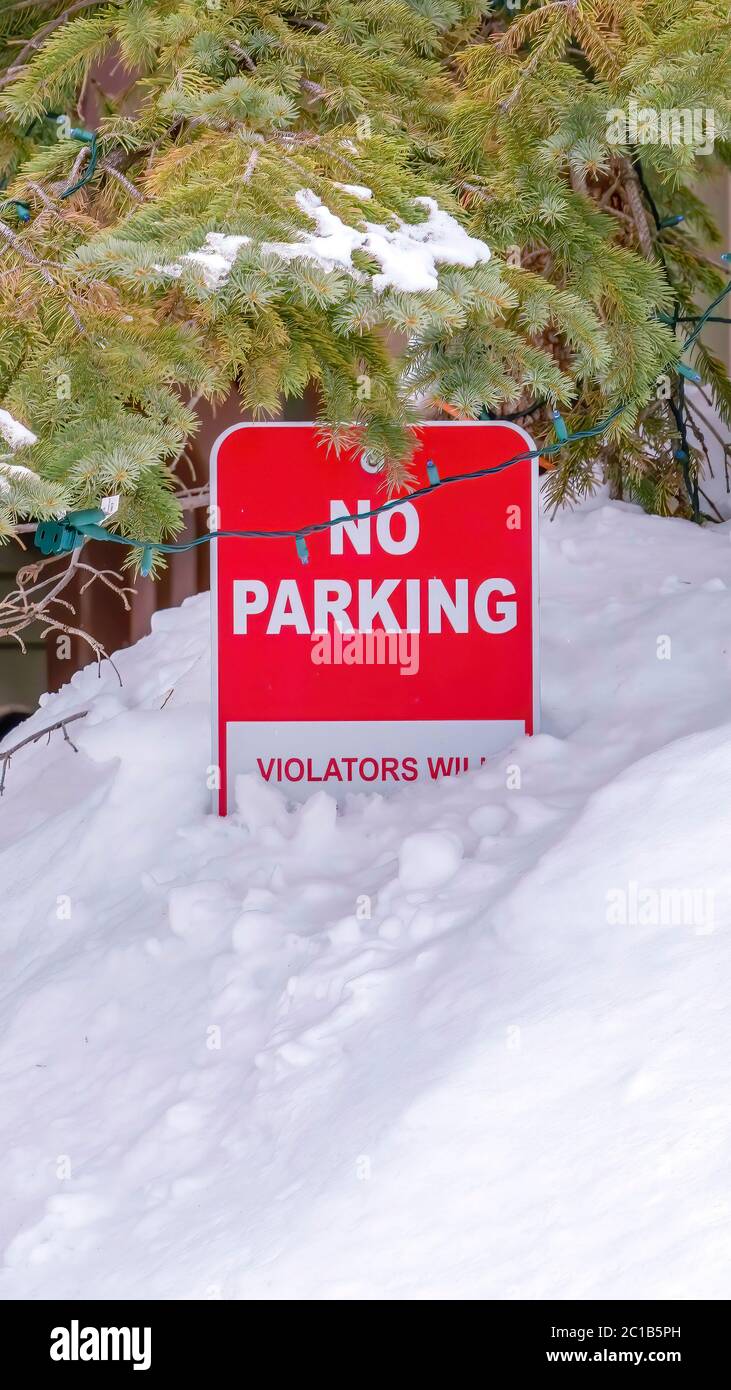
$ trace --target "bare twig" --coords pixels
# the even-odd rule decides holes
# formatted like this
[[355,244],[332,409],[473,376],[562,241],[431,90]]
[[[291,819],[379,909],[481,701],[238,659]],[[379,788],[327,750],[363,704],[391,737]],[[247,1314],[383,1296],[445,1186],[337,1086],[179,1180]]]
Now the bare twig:
[[18,588],[7,596],[3,603],[9,608],[16,606],[15,599],[17,593],[19,602],[25,610],[28,606],[28,600],[43,590],[49,582],[53,587],[50,592],[45,594],[43,600],[44,606],[53,600],[69,583],[79,562],[79,550],[74,550],[69,557],[68,565],[60,576],[53,574],[38,582],[39,575],[47,568],[57,564],[60,557],[52,556],[37,560],[19,570],[16,577]]
[[37,9],[47,9],[57,2],[57,0],[15,0],[15,3],[4,6],[4,13],[8,14],[12,12],[33,7]]
[[569,175],[571,184],[573,191],[588,198],[589,195],[586,174],[582,167],[572,164],[569,167]]
[[106,162],[100,166],[100,172],[108,174],[115,178],[136,201],[141,202],[145,201],[144,196],[135,186],[123,173],[108,162]]
[[654,238],[646,210],[639,179],[631,162],[627,157],[622,157],[621,164],[625,189],[636,230],[642,253],[647,260],[654,260],[656,256]]
[[299,80],[300,89],[313,98],[319,100],[324,99],[327,95],[327,91],[322,85],[304,77]]
[[10,748],[0,753],[0,762],[2,762],[2,770],[0,774],[0,797],[3,793],[8,765],[12,757],[24,747],[35,743],[47,735],[49,740],[51,733],[59,729],[63,730],[64,740],[69,743],[74,751],[78,753],[78,749],[69,735],[67,726],[72,723],[85,717],[89,711],[85,710],[60,719],[53,724],[21,740]]
[[309,18],[288,16],[287,18],[290,26],[309,29],[314,32],[322,33],[327,31],[327,26],[324,22]]
[[33,180],[27,180],[27,187],[35,193],[46,209],[56,216],[61,216],[60,211],[54,204],[51,199],[41,185]]
[[132,586],[122,585],[116,572],[112,570],[100,570],[88,564],[79,562],[77,568],[88,573],[90,577],[80,588],[81,595],[98,580],[109,589],[122,601],[125,611],[131,611],[131,603],[127,596],[133,596],[137,592]]
[[494,195],[487,190],[467,181],[463,181],[459,184],[460,189],[475,197],[485,201],[494,201]]
[[186,488],[175,494],[175,499],[183,511],[193,510],[210,505],[210,488],[208,484],[202,484],[196,487]]
[[56,186],[56,191],[59,193],[63,192],[67,186],[72,186],[77,182],[81,169],[83,165],[89,157],[89,145],[83,145],[77,154],[69,174],[62,179]]
[[621,187],[621,174],[617,174],[613,182],[602,194],[598,201],[600,206],[605,207],[611,200],[614,195],[620,191]]
[[0,221],[0,235],[3,235],[17,253],[37,270],[41,277],[48,285],[55,287],[55,281],[42,262],[18,236],[8,227]]
[[636,226],[634,219],[630,214],[619,208],[609,205],[603,210],[607,213],[627,223],[631,228]]
[[243,183],[248,184],[252,177],[259,159],[259,150],[255,147],[250,153],[246,168],[242,177]]
[[720,523],[724,523],[726,519],[719,510],[715,502],[708,495],[699,484],[699,491],[701,495],[715,513]]
[[728,444],[712,422],[708,420],[701,410],[696,406],[688,410],[691,419],[691,423],[694,423],[694,417],[696,414],[709,431],[723,448],[729,448]]
[[242,45],[235,43],[230,43],[229,48],[236,58],[243,62],[247,69],[251,72],[256,72],[256,65]]
[[[52,556],[36,560],[20,569],[16,577],[16,588],[0,600],[0,637],[13,638],[25,652],[22,633],[39,621],[46,624],[41,636],[45,638],[50,631],[78,637],[90,647],[100,669],[102,660],[108,660],[122,685],[118,669],[101,643],[85,630],[69,623],[64,614],[75,615],[75,608],[62,594],[80,570],[91,576],[83,586],[81,593],[98,579],[120,598],[126,610],[131,609],[128,596],[135,591],[124,584],[113,570],[101,570],[80,560],[80,550],[76,549],[68,556]],[[58,565],[64,566],[59,573]]]

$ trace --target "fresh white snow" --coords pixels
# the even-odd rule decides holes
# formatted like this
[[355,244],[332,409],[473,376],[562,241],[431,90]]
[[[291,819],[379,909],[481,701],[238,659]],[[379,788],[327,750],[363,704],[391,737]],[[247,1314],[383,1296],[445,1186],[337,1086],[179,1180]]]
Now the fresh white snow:
[[[4,410],[0,410],[0,438],[4,439],[13,453],[20,448],[37,442],[37,437],[29,430],[17,421]],[[38,475],[26,466],[9,462],[9,455],[3,455],[0,449],[0,492],[7,493],[11,491],[11,483],[13,479],[38,479]]]
[[731,600],[728,583],[731,523],[703,530],[600,498],[541,526],[543,734],[517,742],[481,770],[448,782],[353,798],[342,815],[324,791],[292,811],[275,789],[244,778],[229,821],[208,815],[208,605],[204,596],[155,617],[153,635],[115,657],[124,680],[90,666],[33,716],[24,735],[80,709],[90,714],[70,728],[78,754],[58,734],[12,759],[0,808],[0,880],[3,886],[1,1039],[3,1188],[0,1291],[4,1297],[416,1298],[727,1297],[731,1153],[727,1095],[731,1048],[731,859],[727,844],[731,793]]
[[316,232],[303,236],[298,243],[268,243],[264,249],[289,259],[302,257],[315,260],[326,269],[341,267],[353,274],[352,255],[357,249],[366,252],[381,264],[381,272],[374,275],[371,282],[376,293],[390,287],[405,292],[431,291],[438,288],[438,265],[446,264],[470,267],[490,259],[490,250],[484,242],[470,236],[450,214],[440,209],[434,199],[426,197],[415,198],[415,203],[427,210],[428,216],[422,223],[410,224],[397,217],[395,227],[365,221],[358,227],[349,226],[327,208],[312,190],[305,189],[295,195],[296,204],[316,223]]
[[[396,217],[394,227],[364,221],[357,227],[350,226],[330,210],[312,190],[302,189],[295,196],[295,203],[316,223],[316,231],[302,235],[297,242],[266,242],[261,250],[289,260],[303,258],[315,261],[327,270],[342,268],[355,277],[359,275],[352,263],[352,252],[362,249],[379,262],[382,270],[371,277],[371,284],[377,293],[389,287],[406,292],[430,291],[438,288],[438,265],[445,264],[473,267],[490,259],[490,250],[484,242],[469,235],[451,215],[440,208],[433,198],[417,197],[414,202],[427,210],[428,215],[422,223],[410,224]],[[179,261],[156,267],[173,278],[180,278],[185,262],[202,271],[205,286],[212,290],[219,288],[231,271],[240,247],[251,242],[249,237],[209,232],[199,249],[184,254]],[[371,190],[359,185],[336,184],[343,190],[360,200],[371,198]]]
[[14,451],[22,447],[31,445],[37,442],[37,436],[25,426],[14,418],[7,410],[0,408],[0,438]]
[[0,491],[5,493],[10,492],[12,479],[33,478],[37,479],[38,475],[31,470],[23,466],[8,463],[0,455]]
[[362,185],[342,183],[335,181],[334,186],[354,197],[362,201],[370,200],[373,196],[372,190],[366,186]]
[[206,289],[215,290],[225,281],[233,266],[239,251],[243,245],[249,244],[251,239],[244,235],[229,235],[221,233],[209,232],[200,248],[183,254],[178,262],[157,266],[160,271],[174,278],[180,278],[185,262],[201,271]]

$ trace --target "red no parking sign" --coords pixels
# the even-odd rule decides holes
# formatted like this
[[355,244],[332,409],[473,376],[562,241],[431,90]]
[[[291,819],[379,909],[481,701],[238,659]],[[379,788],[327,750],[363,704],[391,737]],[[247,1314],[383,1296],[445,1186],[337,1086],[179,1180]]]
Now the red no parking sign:
[[[249,771],[299,799],[321,786],[342,796],[348,790],[379,790],[465,771],[537,725],[537,460],[522,461],[487,477],[435,488],[422,498],[399,497],[397,505],[375,517],[365,515],[386,500],[381,481],[354,452],[336,459],[317,443],[317,427],[308,423],[245,424],[229,428],[214,445],[210,467],[218,530],[297,531],[311,523],[333,520],[335,525],[307,537],[306,547],[281,539],[223,539],[216,542],[212,578],[214,649],[214,758],[221,772],[217,808],[223,815],[232,801],[236,774]],[[413,467],[420,484],[500,464],[535,447],[521,428],[504,422],[424,423]]]

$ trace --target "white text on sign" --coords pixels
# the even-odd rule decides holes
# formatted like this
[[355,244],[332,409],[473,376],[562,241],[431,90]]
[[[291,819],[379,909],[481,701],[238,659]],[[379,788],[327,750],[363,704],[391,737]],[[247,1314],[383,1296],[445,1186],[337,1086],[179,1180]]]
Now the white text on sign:
[[[495,636],[511,631],[518,621],[514,586],[507,578],[489,577],[472,587],[467,577],[446,581],[434,576],[426,580],[418,578],[359,579],[356,585],[339,578],[315,579],[307,606],[297,579],[283,578],[274,589],[259,578],[233,580],[233,632],[245,636],[254,628],[274,637],[289,628],[302,635],[328,632],[331,623],[342,632],[373,632],[374,623],[389,632],[469,633],[473,622],[484,632]],[[419,538],[419,515],[413,504],[406,502],[376,516],[375,534],[379,545],[386,554],[401,555],[413,550]],[[358,555],[371,554],[373,518],[360,515],[330,528],[330,554],[343,555],[346,538]],[[350,515],[350,510],[341,499],[330,502],[330,519]],[[403,536],[394,535],[394,521],[401,517]],[[368,512],[370,503],[360,500],[357,513]]]

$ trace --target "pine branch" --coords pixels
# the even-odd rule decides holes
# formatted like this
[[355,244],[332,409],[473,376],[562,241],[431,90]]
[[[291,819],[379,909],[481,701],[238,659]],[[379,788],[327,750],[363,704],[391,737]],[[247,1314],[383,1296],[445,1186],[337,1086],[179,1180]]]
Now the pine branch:
[[[39,11],[20,5],[12,25],[18,48],[0,106],[9,115],[8,204],[0,219],[0,245],[7,247],[0,279],[0,400],[39,437],[31,460],[40,485],[72,509],[118,492],[120,533],[162,539],[174,535],[196,498],[172,477],[197,421],[191,398],[221,399],[234,389],[256,417],[277,415],[285,399],[316,389],[324,433],[336,445],[355,437],[387,460],[392,482],[404,480],[413,443],[414,392],[438,398],[460,414],[505,416],[536,401],[572,401],[571,424],[586,427],[621,406],[613,445],[572,450],[556,469],[554,496],[569,498],[590,487],[596,458],[647,505],[666,510],[681,475],[671,447],[675,426],[653,400],[658,373],[674,373],[679,343],[672,327],[673,302],[690,319],[703,295],[713,298],[724,284],[698,237],[712,237],[712,224],[692,186],[705,162],[673,147],[642,145],[642,176],[631,165],[631,145],[609,137],[606,114],[636,99],[664,108],[712,104],[720,124],[731,112],[727,13],[721,0],[671,0],[670,10],[644,0],[538,4],[481,17],[471,0],[296,3],[292,0],[210,6],[185,0],[98,5],[89,16],[59,0],[60,13],[36,29]],[[356,244],[367,222],[385,239],[426,216],[424,197],[492,251],[490,264],[438,261],[429,289],[378,283],[373,241],[328,261],[324,247]],[[55,103],[73,112],[91,82],[100,93],[100,163],[78,197],[63,205],[53,196],[69,182],[69,146],[50,139],[44,112]],[[17,473],[0,496],[0,534],[14,534],[17,520],[35,514]],[[105,97],[100,55],[116,48],[132,77],[125,92]],[[655,196],[665,212],[685,214],[683,229],[656,231],[649,216]],[[731,387],[722,364],[708,361],[716,398],[727,409]],[[530,422],[540,440],[551,427],[544,409]],[[411,276],[424,250],[403,264]],[[651,430],[654,454],[637,437]]]
[[[110,0],[74,0],[73,4],[55,18],[47,22],[21,49],[14,62],[8,69],[6,73],[0,76],[0,90],[17,78],[26,62],[36,52],[40,50],[45,40],[56,30],[80,12],[104,3],[108,4]],[[28,8],[23,5],[13,5],[5,9],[6,13],[13,9]]]

